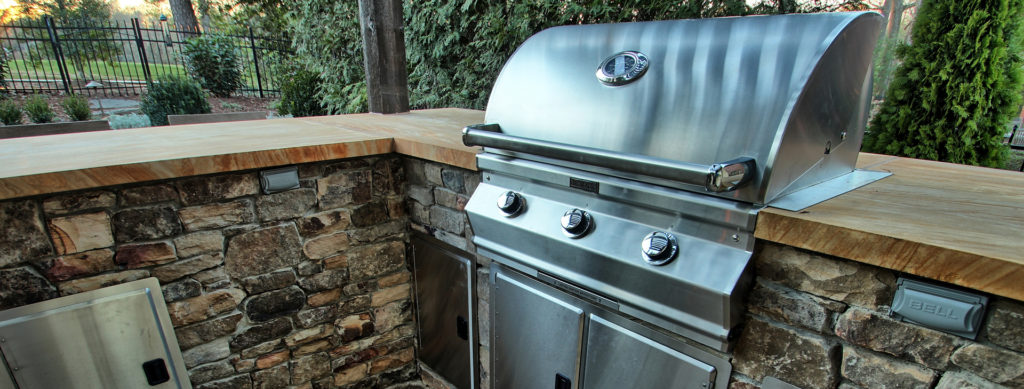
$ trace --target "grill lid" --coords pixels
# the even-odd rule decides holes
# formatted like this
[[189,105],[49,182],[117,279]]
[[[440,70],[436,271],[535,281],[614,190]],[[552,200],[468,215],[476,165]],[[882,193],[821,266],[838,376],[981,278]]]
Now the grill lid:
[[883,19],[875,12],[853,12],[567,26],[546,29],[527,40],[506,63],[492,91],[486,114],[487,126],[467,128],[465,142],[485,146],[494,151],[685,189],[757,204],[767,204],[789,193],[852,172],[860,148],[869,107],[871,54]]

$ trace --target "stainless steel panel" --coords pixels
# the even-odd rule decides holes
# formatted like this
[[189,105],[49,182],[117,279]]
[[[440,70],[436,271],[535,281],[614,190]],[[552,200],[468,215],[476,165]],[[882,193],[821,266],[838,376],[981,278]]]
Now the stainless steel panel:
[[[503,279],[510,279],[571,306],[583,310],[587,318],[600,317],[601,322],[637,337],[643,343],[663,346],[670,355],[683,355],[698,362],[697,366],[711,366],[715,373],[712,384],[707,388],[726,389],[729,383],[729,378],[732,368],[726,355],[706,348],[678,334],[660,329],[631,317],[621,315],[600,301],[596,302],[580,296],[578,287],[562,282],[551,282],[551,277],[541,274],[541,279],[534,278],[500,262],[491,262],[492,283],[500,274]],[[584,339],[590,339],[589,330],[591,324],[588,319],[584,327]],[[582,388],[600,384],[583,380],[579,384]],[[589,355],[591,346],[590,342],[584,342],[584,354]],[[587,374],[588,367],[581,361],[583,374]],[[616,351],[611,357],[618,358],[620,353]],[[645,370],[644,365],[635,369]],[[619,386],[630,388],[632,385]],[[588,357],[581,356],[582,361]]]
[[[774,198],[852,170],[860,145],[869,102],[871,55],[882,18],[877,13],[810,14],[554,27],[536,34],[520,46],[501,71],[487,106],[486,123],[498,124],[506,135],[659,158],[691,164],[710,165],[741,156],[758,161],[753,183],[718,196],[759,204],[770,203]],[[601,83],[593,74],[608,56],[624,51],[638,51],[650,59],[646,74],[628,85],[610,86]]]
[[[752,254],[753,238],[750,232],[686,218],[673,211],[635,207],[597,196],[489,173],[490,180],[479,185],[466,207],[475,235],[474,242],[482,252],[506,263],[514,262],[558,277],[616,301],[623,312],[685,335],[716,349],[727,350],[730,331],[742,318],[741,291],[748,280],[747,265]],[[677,259],[662,266],[653,266],[644,261],[641,248],[642,239],[652,231],[666,231],[675,234],[679,245]],[[570,238],[561,233],[559,219],[566,209],[583,208],[592,215],[594,226],[590,234],[578,239]],[[507,190],[518,191],[526,200],[526,210],[514,218],[505,217],[492,201]]]
[[[56,299],[0,312],[0,348],[19,388],[191,388],[190,384],[167,313],[158,282],[154,277],[143,280]],[[153,386],[149,386],[142,367],[143,363],[155,359],[163,359],[170,377],[169,381]]]
[[2,356],[0,354],[0,389],[17,389],[13,380],[7,368],[6,363],[3,363]]
[[556,373],[571,379],[572,388],[579,388],[579,372],[584,314],[580,308],[568,304],[552,296],[509,277],[501,272],[492,272],[492,347],[490,351],[492,359],[494,387],[498,389],[550,388],[555,386]]
[[[570,189],[572,178],[580,179],[596,183],[598,188],[597,194],[639,207],[673,211],[685,211],[686,217],[720,225],[730,230],[752,231],[756,224],[756,213],[759,208],[746,204],[672,189],[670,182],[660,182],[656,185],[564,167],[488,153],[484,153],[477,156],[478,167],[484,171],[484,179],[497,185],[506,185],[502,177],[510,175],[520,180],[528,180]],[[490,171],[501,172],[497,177]],[[751,241],[748,248],[754,247]]]
[[[473,306],[474,284],[474,264],[472,255],[443,243],[433,238],[416,233],[412,240],[420,348],[419,359],[450,382],[463,389],[475,388],[477,379],[476,368],[476,320]],[[466,340],[459,336],[459,318],[464,319]]]
[[463,143],[469,146],[485,146],[526,153],[560,160],[606,168],[614,168],[624,172],[677,181],[703,187],[710,192],[723,192],[733,190],[751,179],[755,168],[755,161],[749,158],[738,158],[711,165],[702,165],[675,161],[641,155],[617,153],[604,150],[506,135],[479,128],[497,128],[496,125],[466,127],[463,131]]
[[807,187],[779,198],[772,202],[769,206],[772,207],[796,212],[829,199],[892,175],[890,172],[884,172],[861,170],[855,170],[851,172],[812,186]]
[[717,373],[714,367],[626,329],[595,315],[590,315],[583,384],[588,389],[613,389],[628,388],[641,389],[646,388],[707,389],[713,386]]

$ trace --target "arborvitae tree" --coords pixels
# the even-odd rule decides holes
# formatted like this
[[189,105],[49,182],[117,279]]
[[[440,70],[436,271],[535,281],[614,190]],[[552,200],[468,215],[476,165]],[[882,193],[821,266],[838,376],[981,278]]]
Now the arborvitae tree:
[[996,167],[1001,165],[1008,152],[1002,142],[1007,124],[1018,107],[1024,82],[1022,75],[1021,41],[1024,36],[1021,32],[1024,0],[925,0],[912,30],[911,44],[900,47],[897,54],[902,61],[878,114],[873,118],[864,145],[866,151],[918,158]]

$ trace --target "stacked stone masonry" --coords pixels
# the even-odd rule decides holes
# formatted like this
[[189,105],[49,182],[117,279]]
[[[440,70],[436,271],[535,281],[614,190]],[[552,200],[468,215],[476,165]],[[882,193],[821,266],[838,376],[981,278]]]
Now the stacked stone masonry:
[[[384,157],[335,161],[300,166],[301,188],[271,195],[260,195],[255,172],[233,173],[0,202],[0,310],[151,276],[159,278],[193,384],[199,388],[451,387],[417,367],[411,272],[405,256],[409,227],[466,251],[476,253],[464,206],[480,181],[479,173],[409,157]],[[974,341],[894,320],[887,314],[898,274],[888,270],[766,242],[759,242],[753,262],[755,279],[747,297],[747,315],[730,358],[733,368],[730,389],[754,389],[771,377],[801,388],[1021,388],[1024,380],[1024,302],[992,297],[980,336]],[[481,388],[488,388],[489,361],[488,304],[488,259],[477,255],[477,302]]]
[[979,336],[973,340],[894,320],[888,313],[896,286],[897,273],[888,270],[771,243],[759,242],[754,261],[756,281],[747,298],[747,318],[733,355],[734,372],[730,386],[734,389],[757,388],[766,377],[772,377],[802,388],[938,388],[1024,388],[1024,309],[1024,302],[998,298],[992,299]]
[[422,387],[414,360],[416,345],[412,308],[412,278],[406,255],[408,219],[405,207],[404,168],[402,158],[390,156],[299,165],[300,188],[267,195],[260,191],[257,171],[240,172],[3,201],[0,209],[0,310],[148,277],[158,278],[193,387],[201,389],[254,388],[349,388]]

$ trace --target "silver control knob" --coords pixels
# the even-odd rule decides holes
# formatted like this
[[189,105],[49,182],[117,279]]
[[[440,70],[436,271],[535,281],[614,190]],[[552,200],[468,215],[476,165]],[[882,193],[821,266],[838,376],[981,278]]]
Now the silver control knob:
[[593,223],[591,215],[583,210],[574,208],[564,213],[561,219],[561,225],[564,231],[569,237],[578,238],[587,234],[591,228]]
[[671,261],[676,255],[678,251],[678,244],[674,235],[665,232],[657,231],[649,234],[642,240],[642,252],[644,260],[651,265],[663,265]]
[[498,196],[497,205],[500,211],[509,217],[515,217],[525,208],[525,199],[519,194],[513,191],[507,191]]

